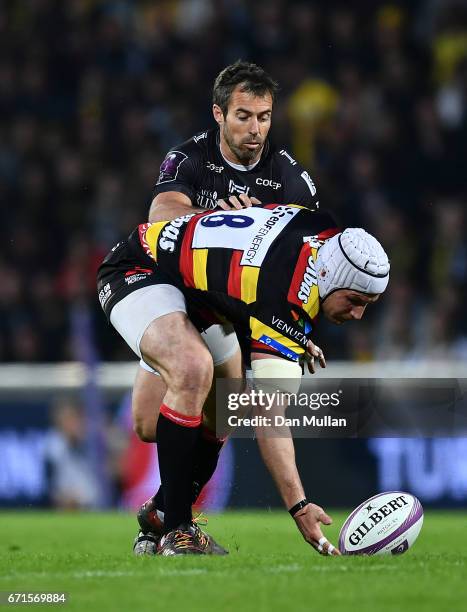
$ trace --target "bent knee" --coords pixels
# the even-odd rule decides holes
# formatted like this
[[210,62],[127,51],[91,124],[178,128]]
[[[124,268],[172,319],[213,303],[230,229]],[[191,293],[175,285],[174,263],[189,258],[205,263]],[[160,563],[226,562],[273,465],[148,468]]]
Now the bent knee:
[[133,423],[133,429],[136,434],[141,441],[150,443],[155,442],[156,438],[156,434],[157,418],[150,421],[146,419],[135,417]]
[[214,368],[212,358],[208,350],[199,349],[195,351],[188,351],[181,357],[177,366],[171,374],[169,386],[182,390],[186,390],[193,387],[200,390],[204,390],[207,392],[210,388],[212,381]]

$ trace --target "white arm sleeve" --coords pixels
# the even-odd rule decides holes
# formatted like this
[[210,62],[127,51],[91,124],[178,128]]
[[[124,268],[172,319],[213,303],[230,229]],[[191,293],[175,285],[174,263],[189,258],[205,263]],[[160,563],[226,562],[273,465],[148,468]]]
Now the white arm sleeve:
[[265,358],[254,360],[251,365],[253,378],[254,383],[263,388],[265,387],[286,393],[297,393],[300,387],[302,375],[302,367],[297,363],[283,359]]

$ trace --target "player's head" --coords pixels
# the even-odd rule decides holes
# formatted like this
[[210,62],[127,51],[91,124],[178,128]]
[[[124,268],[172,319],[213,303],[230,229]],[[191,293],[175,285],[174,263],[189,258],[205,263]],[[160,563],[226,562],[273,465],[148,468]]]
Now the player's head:
[[390,265],[387,255],[379,242],[371,235],[361,228],[348,228],[325,242],[318,251],[316,266],[319,293],[321,301],[321,308],[326,317],[331,321],[338,324],[350,320],[356,320],[361,319],[368,304],[376,302],[380,294],[384,292],[388,284]]
[[214,117],[220,128],[221,138],[221,145],[231,161],[248,165],[259,159],[270,128],[273,102],[278,89],[277,83],[261,68],[255,64],[241,61],[236,62],[224,68],[216,78],[213,89],[213,111]]

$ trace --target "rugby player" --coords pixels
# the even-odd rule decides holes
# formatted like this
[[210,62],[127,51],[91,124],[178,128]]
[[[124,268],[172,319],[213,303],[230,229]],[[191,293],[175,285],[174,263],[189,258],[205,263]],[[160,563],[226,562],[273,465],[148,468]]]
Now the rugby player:
[[[295,203],[312,208],[317,206],[316,188],[308,173],[284,148],[274,146],[268,138],[277,84],[264,70],[254,64],[237,61],[223,70],[216,78],[213,89],[213,115],[218,127],[198,134],[168,152],[161,166],[149,215],[149,222],[166,221],[188,213],[219,207],[226,209],[247,207],[262,202]],[[166,391],[166,384],[149,365],[141,359],[133,388],[132,408],[135,432],[143,441],[154,442],[159,408]],[[211,354],[214,365],[214,380],[219,377],[238,378],[242,376],[241,354],[235,334],[215,324],[202,334]],[[223,443],[213,433],[212,414],[214,405],[212,392],[209,396],[203,415],[204,435],[198,446],[196,467],[193,483],[193,502],[214,472]],[[138,518],[142,532],[138,535],[134,548],[136,554],[151,552],[151,532],[159,530],[163,507],[163,491],[161,490],[139,510]],[[152,285],[152,277],[144,278],[133,274],[130,282],[139,287]],[[170,293],[166,293],[165,299],[170,305]]]
[[[112,324],[138,356],[160,373],[167,387],[160,409],[156,431],[159,466],[163,489],[164,521],[159,534],[158,553],[164,555],[219,553],[221,548],[192,521],[193,482],[199,441],[202,437],[202,409],[212,384],[213,370],[212,358],[199,333],[216,321],[231,323],[241,344],[244,360],[251,363],[253,378],[301,379],[300,360],[309,360],[312,372],[315,356],[325,366],[324,354],[310,340],[320,310],[334,324],[361,319],[367,306],[375,302],[386,288],[389,277],[389,262],[383,249],[376,239],[362,230],[353,228],[340,233],[329,214],[293,205],[270,204],[240,210],[188,214],[172,221],[144,224],[113,248],[98,271],[98,288],[102,307]],[[331,520],[324,510],[306,499],[295,462],[292,439],[258,438],[262,456],[288,509],[306,541],[323,554],[340,554],[322,534],[320,523],[330,524]],[[136,274],[151,281],[151,285],[143,287],[125,281]],[[152,299],[145,299],[149,291]]]

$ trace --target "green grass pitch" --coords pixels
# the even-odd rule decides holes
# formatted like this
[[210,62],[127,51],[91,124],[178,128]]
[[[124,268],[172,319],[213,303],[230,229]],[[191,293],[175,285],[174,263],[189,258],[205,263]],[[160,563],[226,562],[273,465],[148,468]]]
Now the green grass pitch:
[[[421,533],[413,548],[401,557],[355,557],[323,558],[304,543],[287,512],[259,512],[232,512],[210,517],[208,529],[219,541],[230,549],[229,557],[136,558],[131,555],[131,542],[136,530],[134,516],[115,513],[102,514],[18,513],[0,513],[0,591],[66,591],[70,599],[61,609],[84,611],[123,610],[204,611],[276,611],[295,612],[307,610],[345,611],[349,612],[417,610],[440,611],[467,610],[467,512],[427,512]],[[332,542],[337,543],[337,535],[346,513],[333,512],[334,526],[324,529]],[[5,610],[13,606],[0,606]]]

